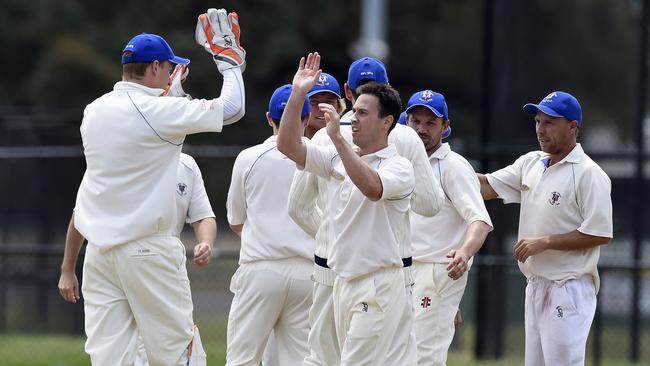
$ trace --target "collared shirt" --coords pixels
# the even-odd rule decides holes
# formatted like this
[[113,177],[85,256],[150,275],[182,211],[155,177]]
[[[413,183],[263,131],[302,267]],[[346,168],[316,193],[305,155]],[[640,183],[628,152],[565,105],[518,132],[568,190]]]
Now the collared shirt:
[[158,233],[171,233],[176,221],[175,184],[181,146],[186,135],[201,132],[220,132],[222,127],[222,103],[219,98],[212,100],[177,98],[161,98],[162,89],[154,89],[130,82],[117,82],[112,91],[95,100],[86,107],[80,130],[83,142],[87,168],[77,194],[74,218],[76,228],[93,245],[107,247],[125,243]]
[[177,177],[175,189],[177,216],[177,221],[172,231],[173,235],[178,237],[182,231],[185,224],[187,223],[191,224],[200,220],[211,217],[215,217],[208,198],[205,188],[200,169],[193,158],[187,154],[181,153],[180,160],[177,170]]
[[360,157],[377,171],[383,187],[382,197],[376,202],[369,199],[356,187],[349,177],[334,146],[323,147],[306,140],[307,151],[305,169],[327,180],[329,192],[327,210],[330,222],[328,240],[331,244],[328,249],[328,263],[338,276],[345,279],[352,279],[375,271],[382,268],[403,266],[399,249],[409,247],[410,230],[408,220],[410,197],[415,185],[412,165],[408,160],[398,155],[394,145],[390,144],[386,148]]
[[480,192],[480,184],[473,168],[465,158],[452,151],[448,143],[443,143],[429,158],[431,168],[440,183],[445,194],[445,202],[438,214],[433,217],[424,217],[414,212],[410,218],[411,224],[411,237],[413,248],[413,256],[416,261],[435,263],[446,263],[450,261],[446,256],[450,250],[460,248],[463,243],[467,229],[472,222],[481,221],[492,227],[492,223]]
[[[505,203],[521,203],[518,239],[568,233],[576,230],[588,235],[611,238],[613,230],[612,217],[611,184],[609,177],[590,157],[585,154],[579,143],[564,159],[547,168],[544,162],[550,155],[540,151],[534,151],[520,157],[511,165],[487,175],[488,182]],[[527,277],[534,275],[558,282],[562,282],[586,275],[593,276],[597,291],[599,287],[599,278],[597,270],[600,248],[595,247],[590,249],[569,251],[549,250],[530,257],[523,263],[519,262],[519,266],[523,274]]]
[[297,257],[312,260],[315,246],[315,241],[288,217],[287,200],[292,179],[296,169],[295,164],[277,149],[277,136],[272,136],[263,143],[244,150],[237,157],[233,167],[231,183],[226,204],[228,221],[232,225],[243,225],[241,239],[240,264],[263,260],[270,260]]

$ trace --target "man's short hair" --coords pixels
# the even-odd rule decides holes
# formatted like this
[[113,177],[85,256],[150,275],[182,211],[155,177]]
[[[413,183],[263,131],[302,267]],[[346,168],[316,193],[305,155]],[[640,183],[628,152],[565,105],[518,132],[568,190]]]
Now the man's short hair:
[[[147,67],[152,63],[150,62],[133,62],[122,65],[123,70],[122,74],[125,79],[142,79],[145,75]],[[122,55],[122,57],[127,56],[131,56],[132,52],[126,50]]]
[[388,132],[392,131],[399,118],[402,108],[401,100],[398,92],[390,86],[386,84],[380,84],[375,82],[371,82],[359,86],[356,91],[358,95],[367,94],[377,96],[379,103],[378,117],[383,118],[389,115],[393,115],[393,122]]

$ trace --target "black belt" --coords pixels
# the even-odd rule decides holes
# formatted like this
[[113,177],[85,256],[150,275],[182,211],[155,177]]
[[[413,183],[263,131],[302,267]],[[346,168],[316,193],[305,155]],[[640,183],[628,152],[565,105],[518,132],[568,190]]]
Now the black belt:
[[[330,268],[327,263],[327,258],[323,258],[316,255],[314,255],[314,263],[324,268]],[[404,267],[408,267],[412,266],[412,257],[408,257],[406,258],[402,258],[403,266]]]

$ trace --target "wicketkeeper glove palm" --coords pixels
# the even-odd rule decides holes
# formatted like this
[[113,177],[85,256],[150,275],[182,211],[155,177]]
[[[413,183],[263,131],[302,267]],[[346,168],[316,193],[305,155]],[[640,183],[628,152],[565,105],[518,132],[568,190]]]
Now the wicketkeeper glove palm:
[[245,68],[245,60],[246,52],[240,43],[240,28],[237,13],[233,12],[228,14],[225,9],[218,9],[210,8],[206,13],[199,15],[195,34],[195,38],[198,44],[204,47],[206,51],[212,54],[220,72],[231,68],[240,67],[243,72]]
[[177,64],[173,72],[170,77],[170,83],[165,89],[165,90],[161,96],[179,97],[190,97],[182,88],[182,84],[186,79],[189,73],[189,66]]

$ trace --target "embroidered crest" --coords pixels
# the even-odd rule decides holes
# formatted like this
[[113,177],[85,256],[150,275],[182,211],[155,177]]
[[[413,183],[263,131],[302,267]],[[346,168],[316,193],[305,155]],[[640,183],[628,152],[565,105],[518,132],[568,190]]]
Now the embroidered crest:
[[187,194],[187,185],[184,183],[181,182],[177,184],[177,193],[181,196],[183,196]]
[[548,201],[550,205],[558,205],[560,204],[559,199],[561,198],[561,194],[558,192],[553,192],[552,191],[551,196]]
[[364,302],[362,302],[362,311],[367,313],[368,311],[368,304]]
[[328,85],[328,81],[327,77],[323,74],[322,73],[319,77],[318,84],[323,85],[323,86]]
[[422,298],[421,304],[422,308],[426,309],[427,308],[430,306],[430,298],[427,296],[426,296]]
[[542,102],[543,103],[551,102],[557,95],[557,93],[556,92],[552,92],[543,99]]
[[420,97],[420,100],[426,102],[431,101],[433,98],[433,94],[430,90],[426,90],[424,91],[423,91]]
[[563,310],[561,306],[557,306],[556,309],[557,311],[557,315],[555,315],[559,318],[563,318]]

